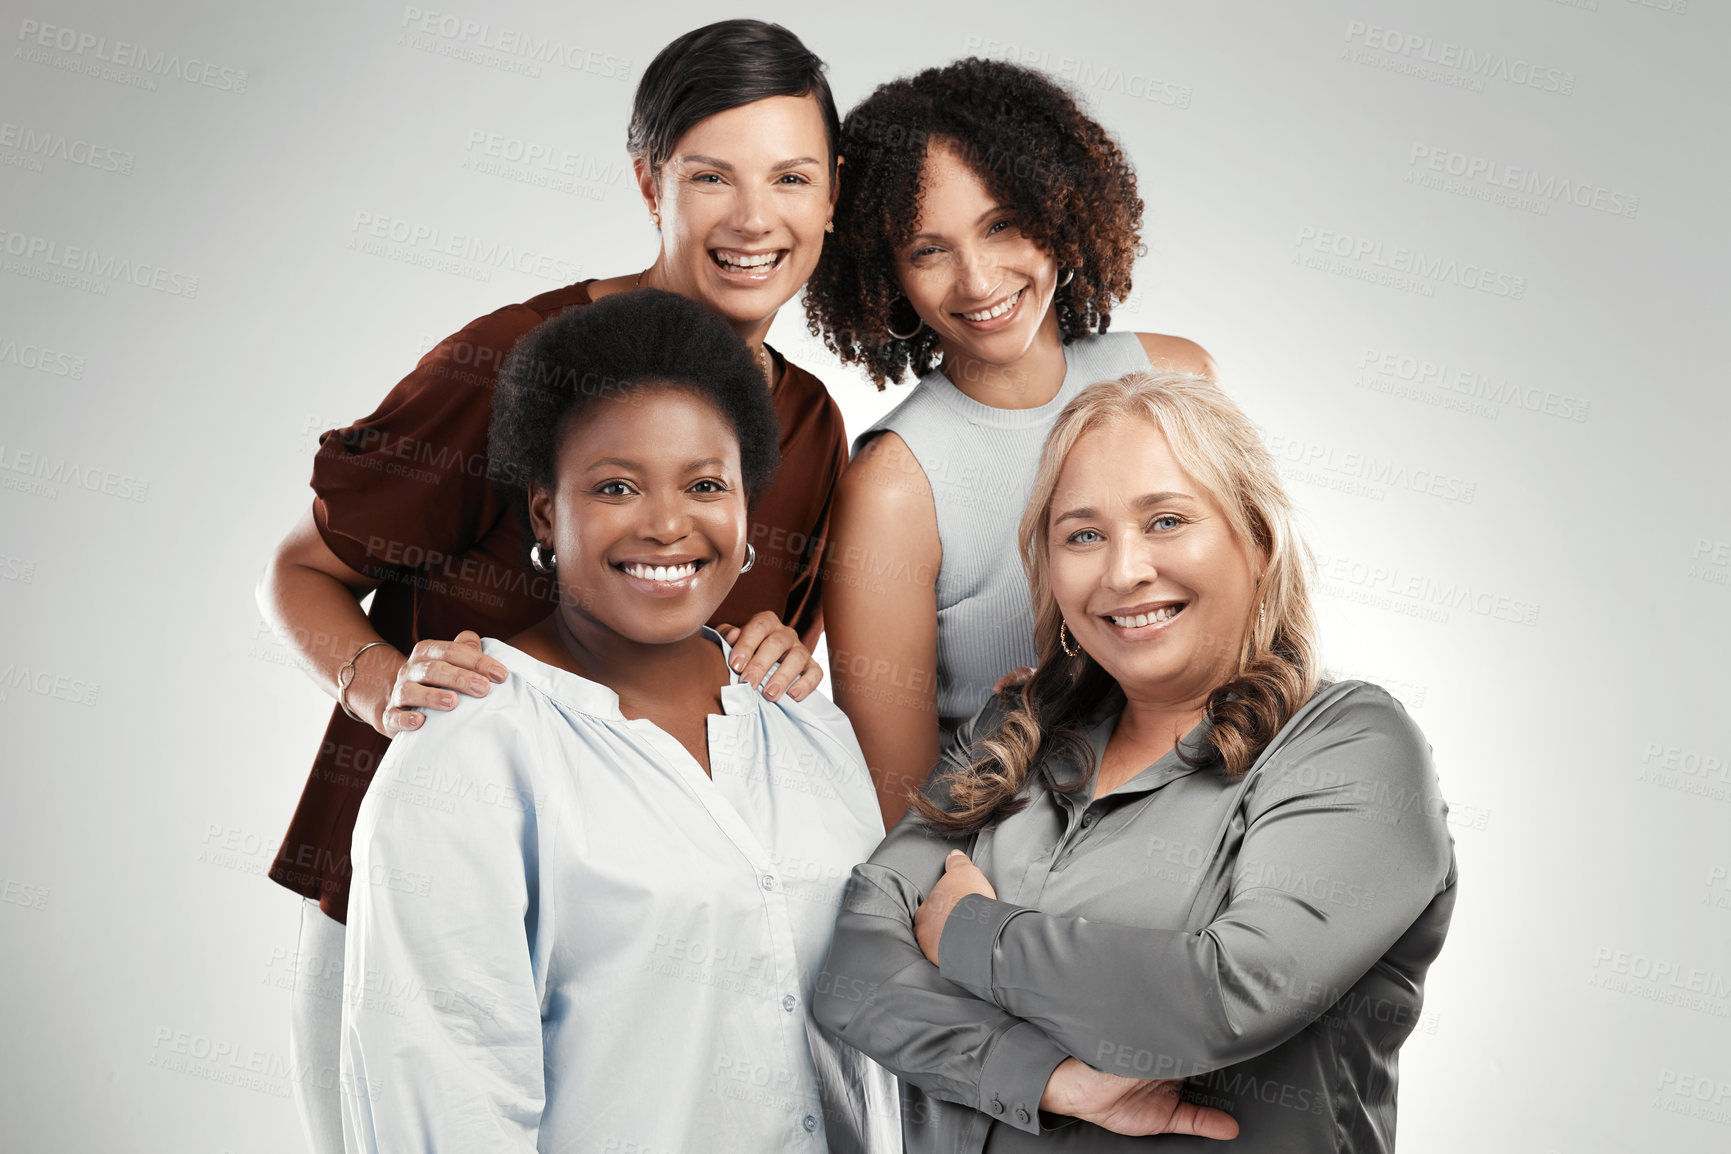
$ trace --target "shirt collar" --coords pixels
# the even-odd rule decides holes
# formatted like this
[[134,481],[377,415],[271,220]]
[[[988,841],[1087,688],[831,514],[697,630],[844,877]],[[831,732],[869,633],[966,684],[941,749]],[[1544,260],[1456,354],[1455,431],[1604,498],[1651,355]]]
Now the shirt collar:
[[[606,685],[542,662],[500,640],[486,637],[482,644],[483,652],[501,661],[510,671],[541,692],[570,709],[603,720],[624,722],[617,693]],[[761,701],[757,689],[742,681],[728,664],[728,683],[721,688],[721,703],[726,716],[736,716],[756,712]],[[724,662],[730,660],[731,648],[718,632],[706,625],[699,630],[701,635],[721,648]]]
[[[1082,720],[1082,735],[1090,751],[1090,764],[1081,767],[1068,758],[1063,761],[1058,780],[1074,780],[1076,775],[1085,775],[1085,780],[1079,789],[1067,794],[1052,791],[1058,796],[1079,807],[1085,807],[1093,802],[1097,771],[1106,747],[1125,705],[1123,691],[1115,685]],[[1197,767],[1180,759],[1179,749],[1168,752],[1113,791],[1109,796],[1115,798],[1147,793],[1197,771]],[[1194,756],[1204,747],[1212,723],[1205,719],[1184,735],[1178,745]]]

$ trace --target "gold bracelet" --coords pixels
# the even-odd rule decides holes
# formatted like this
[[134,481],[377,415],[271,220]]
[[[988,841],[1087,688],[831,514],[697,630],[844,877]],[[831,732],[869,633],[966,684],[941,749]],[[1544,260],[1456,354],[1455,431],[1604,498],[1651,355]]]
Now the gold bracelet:
[[389,645],[388,641],[379,640],[362,645],[339,669],[336,680],[338,690],[337,699],[339,705],[345,714],[355,721],[370,725],[367,719],[359,715],[351,708],[346,699],[347,692],[356,674],[356,662],[363,653],[374,646]]

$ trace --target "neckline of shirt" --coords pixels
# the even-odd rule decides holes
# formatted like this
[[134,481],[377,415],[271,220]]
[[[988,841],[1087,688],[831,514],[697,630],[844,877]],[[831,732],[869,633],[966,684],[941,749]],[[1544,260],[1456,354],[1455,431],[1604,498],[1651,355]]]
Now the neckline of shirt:
[[1073,349],[1083,341],[1098,340],[1100,335],[1092,335],[1062,346],[1065,368],[1065,374],[1052,398],[1043,404],[1029,408],[1012,409],[989,405],[970,397],[944,375],[940,365],[921,378],[918,387],[922,387],[971,422],[1009,428],[1025,428],[1049,424],[1071,399],[1074,362]]
[[[608,686],[541,661],[499,639],[486,637],[482,643],[483,652],[501,661],[512,673],[521,677],[525,684],[569,709],[603,721],[627,723],[640,719],[626,718],[620,710],[618,694]],[[723,685],[720,693],[724,715],[730,717],[753,713],[759,708],[760,697],[757,690],[741,680],[728,664],[728,683]],[[706,625],[700,628],[700,635],[720,647],[725,663],[730,659],[731,648],[718,632]]]

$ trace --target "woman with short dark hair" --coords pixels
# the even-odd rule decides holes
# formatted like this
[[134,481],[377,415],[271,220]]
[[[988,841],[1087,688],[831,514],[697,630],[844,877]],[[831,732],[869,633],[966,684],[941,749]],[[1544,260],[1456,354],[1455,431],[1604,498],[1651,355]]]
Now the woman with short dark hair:
[[876,1064],[819,1029],[809,1012],[847,874],[882,834],[870,780],[845,717],[822,696],[767,701],[728,668],[726,640],[704,625],[752,557],[746,509],[773,482],[777,426],[752,353],[722,319],[682,296],[648,290],[611,297],[549,321],[521,342],[498,388],[489,452],[526,513],[534,563],[552,573],[557,609],[508,641],[485,639],[482,650],[510,672],[485,701],[438,715],[392,744],[358,817],[346,967],[371,983],[343,1012],[344,1129],[350,1151],[605,1150],[888,1154],[900,1148],[892,1079]]
[[1130,163],[1112,137],[1063,88],[1039,72],[1001,61],[966,59],[881,86],[846,117],[842,146],[848,158],[835,216],[836,232],[806,289],[810,325],[844,361],[864,366],[880,387],[913,372],[920,380],[900,406],[855,440],[855,456],[839,487],[823,592],[836,700],[856,724],[878,787],[887,825],[894,823],[957,726],[982,705],[1001,676],[1034,662],[1031,610],[1014,558],[1015,523],[1032,481],[1042,437],[1069,398],[1094,381],[1149,367],[1211,376],[1213,366],[1204,350],[1181,337],[1107,332],[1114,304],[1129,295],[1143,207]]
[[290,1053],[313,1076],[296,1082],[304,1119],[320,1151],[340,1148],[333,1069],[341,992],[342,927],[350,885],[350,831],[372,775],[391,738],[503,681],[508,669],[477,646],[479,634],[510,637],[549,613],[556,583],[529,563],[524,529],[492,484],[486,437],[496,376],[518,339],[546,320],[635,287],[661,287],[698,302],[727,320],[757,360],[761,387],[780,427],[781,472],[756,503],[749,536],[758,560],[716,607],[710,622],[726,633],[738,670],[770,699],[806,696],[822,675],[809,653],[823,628],[816,572],[833,489],[847,458],[841,415],[821,383],[762,343],[778,309],[798,291],[818,258],[835,197],[838,121],[821,62],[787,29],[755,20],[727,20],[681,35],[655,56],[638,87],[629,136],[639,188],[659,235],[657,254],[645,269],[567,286],[490,313],[440,343],[361,422],[323,435],[313,471],[314,502],[278,549],[258,589],[260,608],[336,706],[270,878],[304,897]]

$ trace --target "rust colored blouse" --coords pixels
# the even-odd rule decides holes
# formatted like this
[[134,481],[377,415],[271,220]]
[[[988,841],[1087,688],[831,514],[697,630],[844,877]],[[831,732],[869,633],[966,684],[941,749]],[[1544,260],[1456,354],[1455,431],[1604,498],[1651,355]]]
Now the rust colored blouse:
[[[486,441],[496,374],[518,339],[567,308],[591,303],[586,281],[543,294],[478,319],[428,352],[372,414],[350,426],[322,434],[311,480],[315,523],[328,546],[347,565],[378,583],[368,615],[378,634],[405,654],[421,639],[448,639],[465,629],[506,640],[553,612],[553,584],[527,564],[527,536],[512,506],[490,481]],[[710,623],[742,624],[757,611],[773,610],[813,648],[823,628],[817,566],[827,528],[833,490],[849,456],[841,414],[819,379],[776,356],[780,372],[771,394],[780,427],[781,467],[753,507],[748,538],[756,548],[756,565],[738,581]],[[350,842],[359,804],[390,739],[334,708],[295,814],[268,876],[310,899],[337,921],[345,921],[350,879]]]

